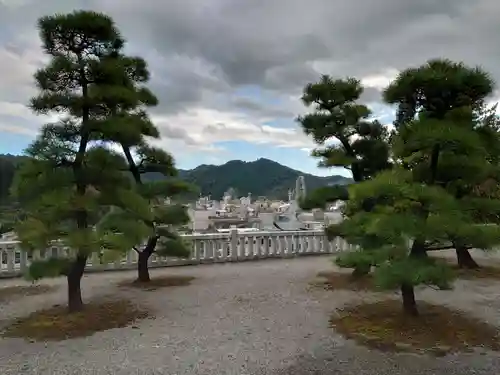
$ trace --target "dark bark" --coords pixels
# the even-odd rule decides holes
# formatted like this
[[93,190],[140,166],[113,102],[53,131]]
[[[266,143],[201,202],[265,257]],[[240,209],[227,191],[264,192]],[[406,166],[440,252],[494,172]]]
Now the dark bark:
[[435,184],[437,176],[437,168],[439,159],[440,151],[440,145],[438,144],[433,147],[433,148],[431,156],[430,165],[430,179],[429,184],[431,185]]
[[150,256],[154,253],[158,240],[158,236],[153,236],[148,239],[146,246],[139,252],[138,261],[138,275],[137,282],[148,282],[151,280],[150,277],[148,263]]
[[401,290],[403,301],[403,312],[407,315],[414,316],[418,316],[419,314],[416,303],[414,291],[414,287],[412,285],[408,284],[405,284],[401,285]]
[[[412,316],[419,316],[418,309],[416,303],[414,289],[413,285],[404,283],[401,286],[401,291],[403,302],[403,310],[405,314]],[[423,241],[416,239],[413,243],[409,256],[410,258],[417,259],[427,258],[428,256],[425,245],[425,241]]]
[[[410,284],[404,283],[401,286],[401,290],[403,301],[403,309],[405,314],[413,316],[417,316],[419,315],[415,299],[414,286]],[[416,259],[428,258],[425,240],[415,239],[410,250],[409,258]],[[435,183],[437,175],[437,168],[440,151],[440,147],[439,144],[433,147],[430,163],[430,177],[428,182],[431,186]],[[429,214],[427,209],[423,214],[426,218]]]
[[371,270],[371,266],[366,267],[362,266],[361,266],[354,268],[354,270],[352,272],[352,277],[355,278],[361,278],[368,275],[369,274]]
[[[363,180],[363,175],[358,163],[357,162],[353,162],[351,166],[351,171],[354,182],[362,182]],[[338,138],[344,148],[345,151],[347,155],[353,158],[356,158],[356,154],[353,149],[348,139],[344,137],[339,136]]]
[[70,313],[79,311],[83,310],[83,302],[81,292],[81,279],[83,275],[85,269],[87,258],[86,256],[78,255],[76,259],[68,273],[67,277],[68,289],[68,310]]
[[125,146],[127,145],[122,145],[122,148],[126,157],[129,167],[129,169],[133,177],[135,182],[139,185],[142,185],[142,181],[141,176],[139,169],[137,165],[133,159],[130,149],[130,147]]
[[[80,144],[73,163],[73,171],[75,179],[76,191],[79,196],[85,196],[87,185],[84,178],[83,167],[83,162],[90,136],[87,126],[90,116],[90,111],[86,100],[88,97],[88,84],[83,66],[81,66],[80,71],[82,90],[82,96],[84,100],[84,104],[82,110],[82,124]],[[78,254],[67,275],[68,289],[68,308],[69,312],[77,312],[82,310],[84,305],[81,294],[81,280],[86,266],[87,256],[83,254],[82,249],[78,249]],[[86,229],[88,225],[87,220],[87,211],[84,209],[78,209],[75,213],[77,227],[80,231]],[[79,56],[79,61],[81,64],[81,56]]]
[[[150,277],[148,263],[149,259],[154,252],[159,238],[159,237],[155,235],[150,237],[145,247],[139,252],[138,261],[138,273],[137,282],[146,283],[151,281]],[[122,148],[126,157],[129,167],[129,169],[135,181],[138,185],[142,185],[142,181],[140,172],[138,167],[134,160],[130,151],[130,147],[125,146],[127,145],[122,144]],[[154,224],[149,223],[154,229]]]
[[479,266],[472,257],[467,247],[463,246],[458,246],[457,244],[456,249],[457,260],[458,266],[459,268],[470,269],[475,269],[479,268]]
[[425,247],[425,241],[421,241],[416,239],[413,243],[410,252],[409,257],[412,258],[420,258],[420,259],[428,257],[426,245]]

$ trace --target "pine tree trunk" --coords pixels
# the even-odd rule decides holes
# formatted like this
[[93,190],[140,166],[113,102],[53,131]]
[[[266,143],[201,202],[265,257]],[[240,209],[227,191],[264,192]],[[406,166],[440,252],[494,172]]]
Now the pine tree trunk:
[[87,258],[86,256],[78,255],[69,272],[67,276],[68,290],[68,310],[70,313],[82,311],[84,306],[81,293],[81,280],[85,269]]
[[[401,292],[403,300],[403,310],[405,314],[412,316],[417,316],[419,315],[416,303],[414,289],[413,285],[403,283],[401,286]],[[424,240],[416,238],[413,243],[410,251],[409,258],[416,259],[426,259],[428,256]],[[429,183],[432,185],[436,179],[437,167],[440,150],[440,146],[436,144],[433,148],[431,159],[431,166],[430,164],[431,177]],[[428,217],[428,211],[425,216]]]
[[[414,289],[413,285],[403,283],[401,286],[401,291],[403,302],[403,310],[406,315],[413,316],[417,316],[419,315],[416,303]],[[414,259],[417,258],[425,258],[428,256],[425,245],[425,242],[416,239],[413,243],[410,252],[409,257]]]
[[145,283],[150,281],[150,277],[148,265],[149,256],[144,250],[139,253],[138,260],[138,275],[137,282]]
[[424,258],[424,259],[428,257],[427,251],[425,246],[425,242],[417,240],[416,239],[413,243],[409,256],[412,258],[420,258],[420,259]]
[[417,316],[419,315],[416,303],[414,291],[414,287],[412,285],[404,284],[402,285],[401,286],[401,290],[403,301],[403,312],[407,315],[413,316]]
[[[81,110],[82,121],[81,126],[79,146],[72,165],[74,178],[76,185],[76,192],[79,197],[85,196],[87,188],[87,184],[85,180],[85,173],[83,170],[83,163],[91,133],[88,125],[90,118],[90,109],[88,103],[88,84],[81,52],[77,56],[79,67],[78,69],[80,77],[82,90],[83,104]],[[81,294],[81,281],[86,265],[87,259],[87,255],[79,251],[73,264],[72,264],[67,276],[68,288],[68,309],[70,313],[81,311],[84,307]],[[89,213],[82,207],[76,209],[76,221],[78,230],[86,230],[88,227],[87,217]]]
[[352,272],[352,277],[355,278],[361,278],[368,275],[369,274],[371,270],[371,266],[367,267],[356,267]]
[[158,238],[157,236],[153,236],[148,239],[148,241],[146,245],[139,254],[138,259],[138,275],[137,282],[146,283],[151,281],[149,271],[148,262],[150,257],[154,252],[157,244]]
[[479,266],[472,257],[469,251],[466,247],[457,245],[456,248],[457,261],[458,265],[459,268],[470,269],[475,269],[479,268]]

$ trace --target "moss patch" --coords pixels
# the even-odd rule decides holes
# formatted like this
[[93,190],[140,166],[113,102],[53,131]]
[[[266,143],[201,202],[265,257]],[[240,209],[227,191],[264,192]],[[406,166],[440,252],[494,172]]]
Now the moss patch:
[[0,287],[0,302],[4,302],[23,297],[27,296],[31,296],[43,294],[48,293],[55,291],[58,287],[54,286],[40,285],[31,285],[27,286],[18,286]]
[[479,320],[468,316],[464,313],[452,310],[445,307],[421,302],[418,305],[421,316],[411,317],[403,314],[401,300],[385,300],[380,302],[363,304],[346,308],[337,312],[330,320],[331,326],[338,332],[346,337],[366,346],[384,351],[423,352],[438,356],[450,353],[470,350],[476,347],[481,347],[496,351],[500,349],[500,342],[498,329]]
[[167,275],[169,276],[156,277],[152,279],[148,282],[141,282],[137,280],[129,281],[130,280],[119,282],[118,286],[126,288],[133,288],[142,289],[148,291],[153,291],[162,288],[168,287],[185,286],[190,284],[195,278],[191,276],[175,275]]
[[87,304],[82,312],[74,313],[68,313],[66,306],[55,306],[49,309],[39,311],[35,312],[24,318],[17,319],[3,331],[3,337],[16,337],[28,339],[32,341],[59,341],[72,338],[89,336],[97,332],[115,328],[120,328],[125,327],[138,320],[152,316],[149,312],[136,306],[127,300],[114,301],[94,302]]
[[500,280],[500,267],[488,266],[480,266],[480,268],[472,269],[468,269],[460,268],[456,265],[452,266],[456,273],[457,278],[469,280],[482,279],[489,279]]
[[[487,279],[500,280],[500,264],[492,265],[485,265],[479,264],[479,268],[471,269],[458,267],[456,258],[444,257],[437,254],[430,255],[434,258],[442,260],[445,262],[455,271],[457,278],[462,279],[468,280]],[[494,260],[492,263],[496,263]]]
[[323,287],[328,290],[339,290],[362,291],[371,291],[380,292],[382,291],[376,285],[372,274],[368,274],[363,276],[354,276],[350,273],[331,271],[319,272],[317,277],[321,278],[321,281],[315,282],[315,285]]

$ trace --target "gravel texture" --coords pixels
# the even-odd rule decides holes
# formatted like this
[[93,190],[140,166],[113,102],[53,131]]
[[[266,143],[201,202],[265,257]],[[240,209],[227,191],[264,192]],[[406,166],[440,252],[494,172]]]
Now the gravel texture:
[[[141,321],[137,326],[98,333],[90,337],[50,343],[31,343],[17,339],[0,339],[0,375],[41,374],[53,375],[72,374],[121,374],[125,375],[154,374],[254,375],[261,374],[306,375],[341,374],[345,375],[426,374],[497,374],[500,367],[500,355],[492,353],[472,353],[436,358],[411,354],[388,354],[369,350],[345,341],[328,327],[329,316],[334,309],[354,300],[374,298],[368,294],[326,291],[309,285],[319,271],[331,269],[329,258],[324,256],[285,260],[271,260],[233,264],[220,264],[152,270],[152,276],[168,273],[196,276],[196,280],[189,286],[162,289],[152,292],[120,290],[112,285],[116,282],[134,276],[133,272],[111,272],[86,276],[83,282],[85,299],[100,295],[126,296],[154,309],[157,319]],[[443,292],[426,289],[418,292],[419,298],[468,310],[494,324],[500,324],[500,283],[480,282],[458,282],[453,292]],[[4,321],[56,303],[63,303],[65,298],[64,280],[53,280],[47,283],[62,285],[59,290],[51,294],[25,298],[0,307],[0,321]],[[1,282],[0,286],[19,283],[19,279]]]

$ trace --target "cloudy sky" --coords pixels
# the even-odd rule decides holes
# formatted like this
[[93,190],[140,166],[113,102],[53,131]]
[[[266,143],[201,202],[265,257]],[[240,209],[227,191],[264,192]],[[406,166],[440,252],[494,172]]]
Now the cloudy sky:
[[381,105],[379,92],[400,69],[420,64],[433,57],[444,57],[483,66],[500,82],[500,46],[496,39],[500,30],[500,1],[494,0],[192,0],[0,0],[0,153],[21,153],[48,118],[33,116],[25,105],[34,93],[32,73],[44,61],[35,25],[37,18],[43,15],[80,9],[91,9],[105,12],[112,16],[128,41],[128,53],[141,55],[148,61],[152,74],[151,88],[159,95],[160,105],[150,114],[163,135],[160,145],[174,154],[180,167],[189,168],[206,163],[219,164],[232,159],[253,160],[266,157],[300,170],[323,175],[336,171],[316,169],[316,161],[308,155],[314,145],[293,120],[306,110],[299,100],[304,84],[319,79],[320,74],[330,74],[336,77],[355,76],[367,87],[363,98],[381,121],[388,124],[392,121],[392,109]]

